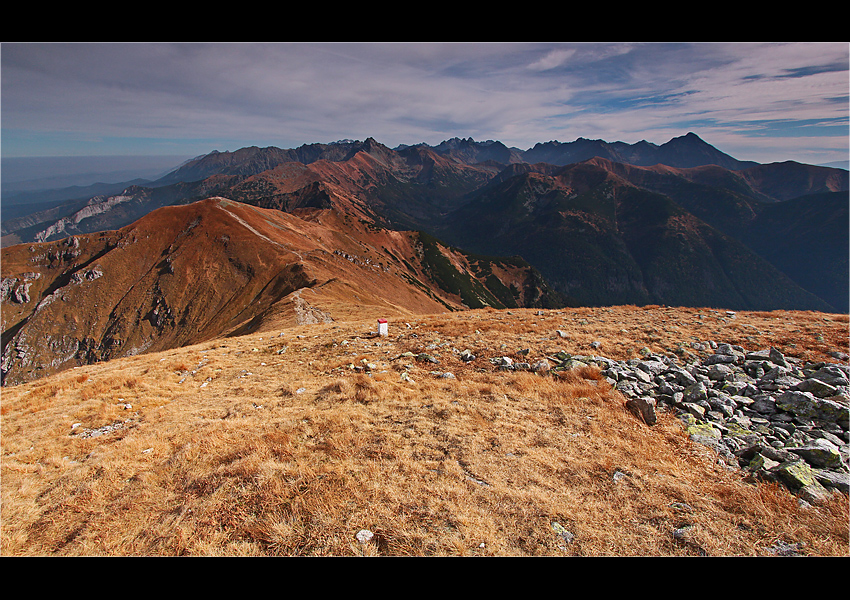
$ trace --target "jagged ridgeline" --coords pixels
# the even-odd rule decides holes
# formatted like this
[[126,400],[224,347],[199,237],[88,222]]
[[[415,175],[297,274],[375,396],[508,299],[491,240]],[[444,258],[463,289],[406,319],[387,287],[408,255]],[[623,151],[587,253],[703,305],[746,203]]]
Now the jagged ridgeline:
[[252,147],[200,156],[156,181],[131,184],[116,194],[80,198],[80,190],[50,191],[51,205],[28,212],[22,208],[36,197],[3,198],[16,206],[15,217],[2,220],[3,383],[21,380],[77,364],[283,325],[309,314],[337,320],[364,314],[406,314],[485,307],[503,308],[665,304],[749,310],[796,309],[846,313],[850,308],[848,288],[848,171],[790,162],[765,165],[737,161],[690,133],[660,146],[579,139],[572,143],[546,142],[524,151],[497,142],[455,138],[433,147],[423,144],[389,148],[372,139],[307,145],[294,149]]

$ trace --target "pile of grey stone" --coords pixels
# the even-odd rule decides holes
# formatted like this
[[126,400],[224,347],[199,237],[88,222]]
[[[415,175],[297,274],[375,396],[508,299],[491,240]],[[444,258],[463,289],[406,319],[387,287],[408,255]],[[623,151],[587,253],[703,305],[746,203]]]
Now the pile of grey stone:
[[848,440],[848,410],[850,406],[850,368],[846,363],[846,355],[835,353],[843,362],[806,362],[785,355],[775,348],[748,352],[738,345],[707,342],[708,352],[683,364],[678,357],[645,353],[641,359],[614,361],[600,356],[571,356],[559,352],[555,371],[586,364],[598,365],[610,384],[624,396],[629,411],[649,425],[655,425],[659,412],[671,411],[682,420],[692,439],[714,449],[726,464],[749,471],[755,477],[780,482],[808,502],[819,502],[834,490],[848,494]]

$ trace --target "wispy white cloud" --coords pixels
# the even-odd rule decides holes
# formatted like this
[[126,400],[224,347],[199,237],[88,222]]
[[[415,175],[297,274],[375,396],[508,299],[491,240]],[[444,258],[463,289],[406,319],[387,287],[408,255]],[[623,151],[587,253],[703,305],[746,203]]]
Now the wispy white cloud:
[[549,52],[545,55],[528,66],[529,69],[536,71],[544,71],[553,69],[562,65],[575,55],[577,50],[574,47],[569,49],[555,49]]

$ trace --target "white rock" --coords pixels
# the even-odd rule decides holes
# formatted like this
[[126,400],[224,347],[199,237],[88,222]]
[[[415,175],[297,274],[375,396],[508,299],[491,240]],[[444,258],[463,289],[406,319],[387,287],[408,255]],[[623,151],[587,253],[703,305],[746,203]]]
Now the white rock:
[[356,534],[356,538],[360,543],[364,544],[370,541],[374,536],[373,532],[363,529]]

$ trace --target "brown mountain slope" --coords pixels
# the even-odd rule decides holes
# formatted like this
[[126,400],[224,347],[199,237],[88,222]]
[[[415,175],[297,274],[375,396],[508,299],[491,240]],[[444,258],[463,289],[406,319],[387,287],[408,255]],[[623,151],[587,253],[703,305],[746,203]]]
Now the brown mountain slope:
[[[334,209],[300,208],[293,214],[241,204],[222,198],[212,198],[192,204],[162,208],[120,230],[79,236],[42,244],[18,245],[3,249],[3,384],[24,381],[76,365],[186,345],[221,336],[260,331],[265,327],[342,318],[393,316],[458,309],[478,298],[480,305],[502,305],[489,290],[496,282],[478,283],[477,272],[483,269],[475,260],[422,238],[416,233],[384,230],[337,205]],[[505,303],[533,303],[535,277],[530,267],[489,261],[481,279],[497,275],[498,292],[514,289]],[[453,289],[435,282],[441,264],[451,263],[451,275],[467,283],[467,289]],[[435,248],[442,262],[429,261],[427,248]]]
[[807,194],[814,194],[827,192],[846,191],[848,187],[848,170],[838,169],[798,163],[794,161],[787,161],[782,163],[774,163],[756,166],[740,171],[740,175],[745,179],[756,189],[780,201],[789,200]]
[[[498,173],[498,168],[481,165],[467,165],[437,154],[425,148],[409,148],[402,152],[358,152],[345,161],[317,160],[308,164],[286,163],[247,178],[227,190],[226,195],[242,202],[289,211],[298,206],[304,206],[307,198],[315,206],[329,207],[343,202],[350,213],[352,208],[363,217],[397,227],[415,229],[437,222],[467,193],[484,185]],[[317,201],[314,195],[317,191],[330,197]],[[349,205],[354,200],[356,207]]]

